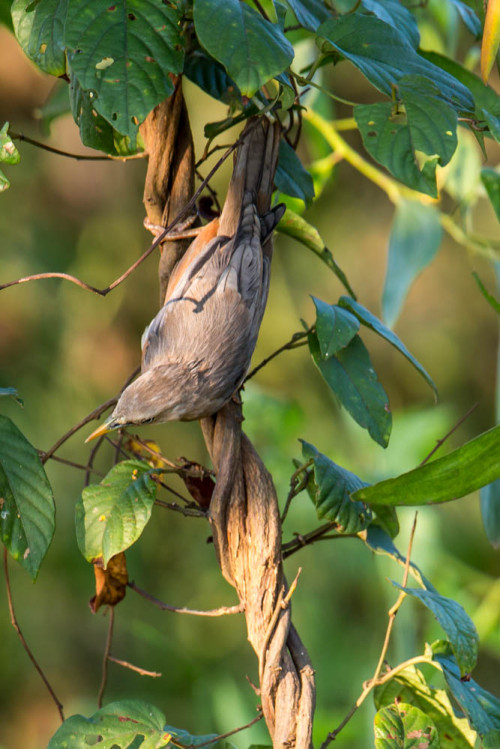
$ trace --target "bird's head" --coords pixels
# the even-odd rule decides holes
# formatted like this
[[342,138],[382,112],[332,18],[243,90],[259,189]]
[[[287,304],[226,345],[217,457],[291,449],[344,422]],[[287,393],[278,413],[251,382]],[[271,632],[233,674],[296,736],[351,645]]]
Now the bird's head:
[[114,410],[104,423],[97,428],[86,440],[86,443],[109,432],[124,427],[160,422],[183,418],[182,407],[185,399],[184,395],[185,378],[172,366],[165,365],[152,368],[141,375],[122,392]]

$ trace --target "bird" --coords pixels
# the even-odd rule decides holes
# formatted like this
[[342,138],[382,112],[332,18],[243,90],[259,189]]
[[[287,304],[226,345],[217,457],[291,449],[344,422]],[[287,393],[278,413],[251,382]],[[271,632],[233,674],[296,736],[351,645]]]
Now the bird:
[[205,225],[174,269],[168,284],[163,306],[145,330],[141,342],[142,352],[141,373],[121,394],[111,416],[87,438],[86,442],[119,428],[176,420],[191,421],[212,415],[228,402],[241,386],[248,370],[257,339],[268,296],[273,232],[285,212],[286,205],[270,206],[279,145],[279,123],[250,120],[243,132],[236,156],[231,180],[221,216]]

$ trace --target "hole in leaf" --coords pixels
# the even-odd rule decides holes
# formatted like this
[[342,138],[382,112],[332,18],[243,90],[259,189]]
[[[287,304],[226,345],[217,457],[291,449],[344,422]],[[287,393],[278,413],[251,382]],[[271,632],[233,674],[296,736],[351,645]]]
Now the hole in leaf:
[[47,44],[46,43],[42,43],[40,46],[39,50],[40,54],[44,54],[47,48]]
[[112,115],[112,120],[115,121],[117,120],[118,116],[118,115],[115,111]]
[[135,21],[136,19],[136,18],[135,14],[130,12],[130,13],[127,14],[127,16],[130,21]]
[[375,131],[369,131],[367,134],[367,136],[372,137],[377,136],[377,132]]
[[138,125],[139,123],[138,118],[135,116],[134,115],[131,119],[131,120],[134,125]]

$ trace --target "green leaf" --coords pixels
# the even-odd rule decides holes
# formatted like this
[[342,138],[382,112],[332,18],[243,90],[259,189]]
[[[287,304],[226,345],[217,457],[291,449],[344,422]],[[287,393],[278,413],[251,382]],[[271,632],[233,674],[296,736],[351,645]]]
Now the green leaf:
[[395,478],[386,480],[358,490],[352,497],[355,501],[364,501],[370,504],[399,505],[416,505],[435,504],[453,500],[466,495],[500,478],[500,425],[484,433],[443,457],[416,468]]
[[500,548],[500,478],[480,489],[480,498],[481,512],[484,528],[489,541],[494,548]]
[[18,390],[13,387],[9,387],[1,388],[0,386],[0,396],[8,396],[12,398],[22,407],[24,406],[24,401],[19,397]]
[[494,139],[498,143],[500,143],[500,117],[489,112],[485,109],[482,109],[482,114],[487,124],[489,129],[489,133]]
[[483,116],[481,110],[484,109],[496,116],[500,116],[500,99],[494,89],[489,86],[484,84],[479,77],[456,62],[444,56],[434,52],[422,52],[421,54],[424,59],[448,73],[466,86],[471,93],[475,103],[475,111],[480,115],[481,120]]
[[431,387],[437,397],[438,393],[435,383],[425,369],[409,351],[401,340],[375,316],[368,310],[354,299],[344,296],[339,299],[339,305],[348,310],[358,318],[361,323],[380,336],[397,349],[417,370]]
[[468,718],[471,724],[481,735],[485,735],[492,731],[500,730],[500,699],[485,690],[471,678],[461,679],[459,668],[453,655],[449,642],[439,641],[432,644],[433,660],[441,666],[448,688]]
[[394,585],[407,594],[416,598],[433,613],[438,622],[448,637],[454,655],[460,668],[461,676],[468,674],[474,669],[477,660],[479,640],[477,631],[472,621],[460,604],[433,591],[410,588],[406,588],[393,581]]
[[330,14],[322,0],[286,0],[287,4],[293,11],[299,23],[306,29],[315,32],[320,24],[329,18]]
[[71,77],[76,76],[83,92],[91,92],[94,109],[110,123],[115,130],[129,137],[134,145],[138,126],[155,106],[172,93],[174,88],[170,75],[182,72],[184,55],[183,44],[179,26],[180,10],[159,0],[149,0],[146,11],[142,0],[125,0],[112,4],[107,0],[95,0],[85,3],[69,3],[66,30],[67,51]]
[[324,359],[328,359],[331,355],[335,354],[347,345],[359,331],[360,325],[359,320],[353,314],[337,305],[330,305],[312,296],[316,309],[316,332],[320,347],[321,355]]
[[438,689],[427,683],[421,671],[412,665],[399,673],[387,683],[375,688],[374,693],[375,706],[379,709],[395,702],[402,702],[411,704],[420,709],[432,719],[439,733],[441,749],[470,749],[475,745],[477,734],[470,728],[467,720],[456,716],[449,698],[444,689]]
[[396,208],[389,244],[388,263],[382,301],[383,318],[390,327],[395,323],[411,284],[421,272],[434,258],[440,245],[442,237],[442,229],[439,218],[439,214],[435,208],[415,201],[402,200]]
[[481,749],[498,749],[500,746],[500,729],[498,730],[491,731],[484,737]]
[[0,130],[0,162],[1,162],[13,165],[19,163],[20,159],[20,154],[8,133],[9,125],[7,121]]
[[110,558],[131,546],[139,537],[150,518],[156,493],[156,485],[150,476],[151,470],[147,463],[139,460],[126,460],[114,466],[99,484],[86,487],[76,505],[76,528],[78,545],[84,557],[89,561],[102,557],[105,567]]
[[0,5],[0,25],[4,26],[13,32],[13,28],[11,12],[10,13],[11,0],[1,0]]
[[375,749],[440,749],[439,736],[436,727],[430,717],[418,708],[406,703],[398,703],[379,710],[375,716],[374,722],[375,734]]
[[0,192],[4,191],[10,187],[10,182],[3,172],[0,169]]
[[201,744],[214,743],[214,739],[219,735],[215,734],[201,735],[196,736],[183,729],[179,729],[172,726],[166,725],[164,727],[164,731],[168,732],[175,740],[184,746],[189,748],[198,746]]
[[213,98],[228,104],[241,100],[241,95],[239,90],[235,83],[229,76],[222,65],[204,52],[203,50],[196,50],[190,54],[186,58],[184,69],[184,74],[194,83]]
[[287,195],[301,199],[309,206],[312,202],[315,194],[313,180],[310,174],[304,167],[293,149],[286,141],[282,139],[279,146],[279,155],[278,164],[274,180],[277,188],[282,192]]
[[491,294],[490,294],[481,280],[477,272],[473,271],[472,275],[476,282],[483,296],[493,309],[500,315],[500,302]]
[[481,170],[481,180],[485,188],[498,220],[500,221],[500,173],[491,168],[486,167]]
[[66,62],[64,34],[68,2],[64,0],[39,0],[35,2],[28,0],[14,0],[11,10],[15,34],[23,50],[38,67],[45,72],[55,76],[60,76],[66,74]]
[[457,10],[468,30],[477,38],[482,34],[482,25],[480,20],[474,11],[474,10],[461,0],[449,0]]
[[[368,528],[366,536],[364,540],[367,547],[376,554],[389,556],[397,562],[403,569],[406,565],[406,557],[402,555],[393,542],[391,536],[382,528],[372,523]],[[409,571],[418,584],[428,590],[435,590],[430,582],[425,577],[417,565],[410,560]],[[373,504],[371,509],[379,510]]]
[[412,144],[410,132],[405,114],[399,113],[395,114],[393,105],[389,102],[379,102],[371,105],[359,105],[354,108],[354,116],[362,137],[364,146],[373,158],[388,169],[399,180],[410,187],[433,197],[437,197],[437,191],[435,173],[438,158],[434,157],[427,160],[420,170]]
[[314,361],[323,376],[342,404],[360,426],[367,429],[371,437],[383,447],[387,447],[392,425],[392,417],[387,396],[375,373],[368,352],[359,336],[355,336],[347,346],[327,360],[322,358],[317,335],[309,334],[309,347]]
[[380,505],[372,505],[371,508],[376,516],[376,517],[372,523],[378,526],[389,535],[391,539],[395,538],[399,533],[400,529],[397,511],[395,507]]
[[266,20],[255,10],[248,5],[237,0],[194,0],[194,20],[197,37],[209,54],[224,65],[229,75],[240,89],[243,95],[251,97],[267,81],[285,70],[292,61],[294,54],[293,48],[284,35],[279,26]]
[[350,14],[327,20],[318,30],[320,49],[327,53],[332,47],[355,65],[377,89],[391,97],[393,87],[404,75],[417,75],[425,77],[436,85],[439,90],[440,98],[462,110],[471,110],[475,104],[468,89],[446,72],[431,63],[415,51],[401,32],[376,17],[357,14]]
[[[89,718],[79,715],[74,715],[64,721],[50,741],[47,749],[84,749],[96,745],[100,749],[130,749],[131,745],[145,749],[159,749],[170,745],[170,733],[165,723],[165,717],[162,712],[152,705],[138,700],[123,700],[110,704],[100,709]],[[143,739],[140,744],[133,741],[139,737]]]
[[288,208],[277,227],[277,231],[293,238],[314,252],[334,273],[344,286],[350,295],[354,298],[356,297],[343,271],[338,265],[329,249],[327,248],[316,227],[309,223],[300,215]]
[[439,90],[434,83],[421,76],[404,76],[398,83],[398,93],[402,100],[405,108],[413,149],[428,155],[438,155],[440,165],[444,166],[449,162],[457,147],[457,113],[438,98]]
[[104,152],[113,155],[119,155],[115,143],[115,138],[120,136],[113,128],[105,118],[99,115],[95,107],[95,102],[88,91],[83,91],[77,79],[73,78],[70,85],[70,99],[71,107],[74,119],[80,130],[80,136],[83,144],[87,146]]
[[303,456],[306,461],[312,459],[314,470],[314,480],[309,488],[311,497],[316,507],[317,514],[319,519],[326,519],[338,524],[337,530],[342,533],[356,533],[366,528],[371,519],[371,511],[362,503],[352,503],[349,498],[350,494],[358,488],[366,485],[358,476],[339,466],[317,450],[314,446],[301,439]]
[[397,0],[361,0],[363,7],[372,13],[387,24],[391,26],[404,36],[408,43],[414,48],[418,48],[420,41],[420,36],[416,19],[412,13]]
[[52,491],[37,451],[27,440],[14,423],[8,417],[0,416],[0,530],[2,539],[9,552],[27,571],[35,580],[52,539],[55,526],[55,509]]

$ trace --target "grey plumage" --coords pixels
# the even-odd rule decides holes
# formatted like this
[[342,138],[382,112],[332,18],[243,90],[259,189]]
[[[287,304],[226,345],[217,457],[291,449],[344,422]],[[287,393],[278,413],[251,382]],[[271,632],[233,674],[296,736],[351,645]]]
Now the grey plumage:
[[193,420],[215,413],[226,403],[241,384],[248,370],[266,305],[269,283],[272,232],[284,213],[285,206],[279,205],[269,210],[272,181],[276,164],[278,139],[277,127],[266,122],[257,124],[239,149],[230,186],[221,218],[204,227],[172,274],[163,306],[144,332],[142,340],[142,373],[122,394],[111,417],[91,437],[124,425],[175,420]]

